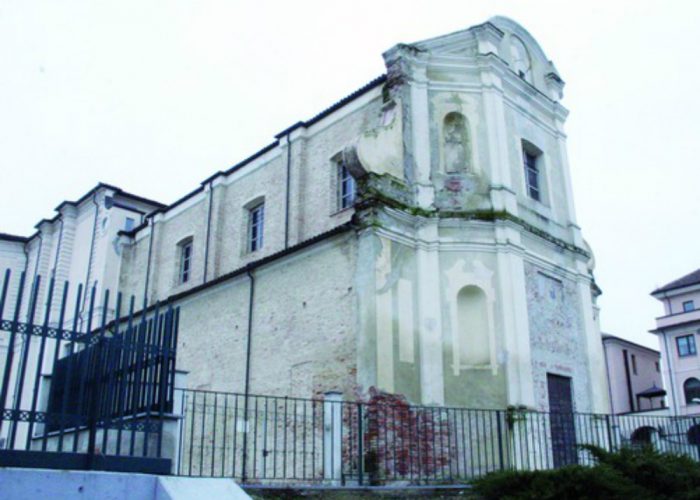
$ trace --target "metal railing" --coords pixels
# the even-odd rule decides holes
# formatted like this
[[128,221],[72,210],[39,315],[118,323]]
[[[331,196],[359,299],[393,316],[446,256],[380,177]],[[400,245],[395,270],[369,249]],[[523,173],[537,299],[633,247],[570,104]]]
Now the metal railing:
[[[170,454],[163,451],[164,423],[172,412],[177,338],[178,310],[172,307],[136,312],[133,296],[127,306],[118,293],[115,303],[110,302],[109,292],[105,290],[98,309],[96,286],[84,292],[82,284],[73,291],[67,282],[57,283],[53,278],[43,288],[41,277],[35,278],[28,289],[28,302],[24,304],[25,277],[24,272],[14,284],[8,269],[0,287],[0,340],[6,347],[0,354],[2,377],[0,390],[0,465],[57,468],[99,468],[170,473]],[[12,286],[16,298],[11,305],[9,290]],[[81,318],[85,319],[85,326],[80,328]]]
[[562,414],[515,409],[499,410],[414,406],[395,398],[388,402],[346,402],[332,395],[324,400],[252,395],[181,389],[176,389],[176,410],[181,416],[175,474],[202,477],[233,477],[245,483],[283,483],[384,484],[399,481],[415,484],[464,482],[492,471],[508,469],[549,469],[573,463],[592,464],[591,454],[578,445],[591,444],[610,451],[626,446],[651,445],[662,451],[685,454],[700,460],[697,438],[699,428],[694,418],[632,415]]

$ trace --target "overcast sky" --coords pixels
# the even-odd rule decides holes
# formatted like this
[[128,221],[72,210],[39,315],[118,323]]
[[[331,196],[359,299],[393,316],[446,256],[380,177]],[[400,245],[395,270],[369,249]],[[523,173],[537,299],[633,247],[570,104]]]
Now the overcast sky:
[[596,256],[603,331],[656,347],[656,338],[648,332],[663,307],[648,295],[652,289],[700,267],[699,241],[700,115],[700,2],[487,1],[284,1],[2,0],[0,14],[0,231],[26,235],[64,199],[76,199],[101,180],[168,204],[194,188],[206,177],[243,159],[273,140],[274,135],[297,121],[312,116],[385,71],[380,54],[398,42],[412,42],[463,29],[499,14],[512,17],[532,33],[567,83],[563,103],[571,112],[568,122],[569,154],[579,223]]

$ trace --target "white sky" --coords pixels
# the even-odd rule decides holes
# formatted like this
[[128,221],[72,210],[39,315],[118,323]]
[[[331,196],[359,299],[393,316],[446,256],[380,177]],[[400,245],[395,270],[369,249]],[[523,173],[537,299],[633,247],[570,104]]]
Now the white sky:
[[0,231],[26,235],[64,199],[76,199],[101,180],[168,204],[188,192],[211,174],[234,164],[273,140],[274,135],[297,121],[312,116],[385,71],[381,53],[397,43],[416,41],[469,27],[497,14],[512,17],[532,33],[567,83],[563,104],[572,111],[568,121],[569,153],[579,222],[596,255],[603,331],[656,347],[656,338],[647,333],[663,306],[648,295],[652,289],[700,267],[698,252],[700,96],[700,2],[594,1],[362,1],[344,2],[318,1],[46,0],[4,0],[0,5]]

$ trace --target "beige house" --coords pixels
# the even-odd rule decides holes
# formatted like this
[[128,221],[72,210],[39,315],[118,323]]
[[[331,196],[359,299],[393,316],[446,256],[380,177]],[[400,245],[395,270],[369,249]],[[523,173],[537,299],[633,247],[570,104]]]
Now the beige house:
[[[88,209],[93,237],[89,258],[71,260],[69,276],[78,281],[100,269],[100,284],[149,304],[168,300],[182,307],[177,367],[188,373],[183,382],[189,388],[308,397],[335,390],[348,400],[365,395],[371,387],[402,395],[414,403],[494,408],[518,405],[545,410],[608,412],[605,363],[597,321],[592,256],[576,221],[564,130],[567,112],[561,103],[564,82],[533,37],[519,24],[500,16],[469,29],[412,44],[399,44],[385,52],[386,73],[324,111],[277,134],[271,144],[226,171],[215,173],[184,197],[167,207],[104,185],[71,206]],[[25,243],[26,257],[15,265],[48,274],[62,261],[65,249],[33,240]],[[125,222],[128,210],[141,212],[130,229]]]

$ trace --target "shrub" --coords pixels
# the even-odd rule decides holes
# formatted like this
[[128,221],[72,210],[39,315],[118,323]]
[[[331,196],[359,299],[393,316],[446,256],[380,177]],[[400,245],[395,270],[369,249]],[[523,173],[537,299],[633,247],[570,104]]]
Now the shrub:
[[474,482],[474,492],[483,499],[555,499],[559,500],[576,499],[629,499],[640,500],[663,499],[700,499],[700,466],[688,457],[659,453],[651,449],[634,450],[624,449],[613,454],[596,447],[586,447],[597,461],[596,465],[591,467],[574,465],[547,471],[505,471],[489,474]]

